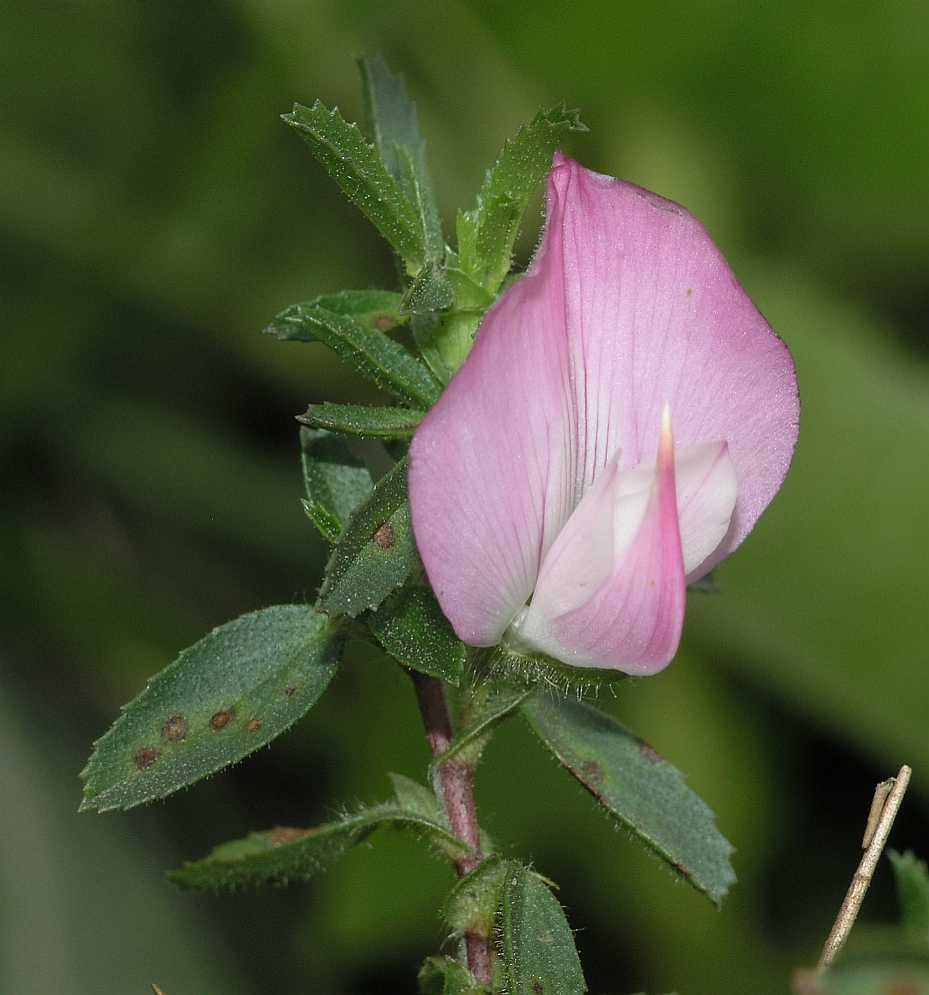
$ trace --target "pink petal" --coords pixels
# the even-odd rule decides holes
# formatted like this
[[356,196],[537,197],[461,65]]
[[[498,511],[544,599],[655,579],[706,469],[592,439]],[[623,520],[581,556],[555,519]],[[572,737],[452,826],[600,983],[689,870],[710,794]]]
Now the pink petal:
[[674,454],[669,419],[665,417],[657,465],[646,474],[642,468],[623,474],[616,459],[611,460],[574,512],[545,559],[530,607],[512,626],[516,642],[576,666],[617,669],[632,674],[653,674],[672,660],[679,643],[685,608],[686,586],[676,495]]
[[622,448],[621,470],[654,461],[656,448],[654,429],[666,401],[673,410],[678,444],[683,447],[724,439],[738,480],[738,496],[729,532],[693,577],[704,574],[743,540],[783,482],[797,438],[799,407],[793,362],[787,349],[749,299],[701,224],[681,207],[633,185],[591,172],[561,156],[549,180],[564,208],[552,221],[546,240],[564,244],[565,325],[572,381],[575,385],[579,449],[574,470],[589,485],[616,450]]

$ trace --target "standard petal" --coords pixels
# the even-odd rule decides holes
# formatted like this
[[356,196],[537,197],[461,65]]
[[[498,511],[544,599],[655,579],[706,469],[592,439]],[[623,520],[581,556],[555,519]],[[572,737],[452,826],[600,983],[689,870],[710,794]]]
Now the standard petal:
[[797,436],[799,408],[794,367],[789,352],[752,303],[701,224],[683,208],[631,184],[589,171],[562,156],[549,179],[564,206],[552,225],[560,225],[571,382],[576,385],[575,399],[578,446],[574,469],[582,489],[590,485],[615,451],[622,448],[621,470],[655,461],[656,443],[653,428],[666,401],[674,413],[676,438],[682,447],[724,439],[738,482],[738,497],[727,536],[702,563],[696,576],[706,572],[740,543],[779,488],[790,463]]
[[673,658],[679,643],[687,594],[676,495],[674,454],[669,421],[665,416],[657,465],[624,473],[618,469],[619,460],[615,456],[585,496],[546,556],[531,604],[513,626],[513,641],[531,650],[540,651],[575,666],[616,669],[631,674],[651,674],[663,668]]
[[[418,429],[411,444],[409,480],[414,533],[426,571],[441,606],[461,639],[473,645],[494,645],[533,591],[541,559],[573,508],[570,427],[573,390],[567,380],[567,343],[564,325],[563,263],[561,241],[546,234],[530,272],[503,296],[485,318],[471,354]],[[555,191],[550,192],[548,231],[560,231],[560,209]]]

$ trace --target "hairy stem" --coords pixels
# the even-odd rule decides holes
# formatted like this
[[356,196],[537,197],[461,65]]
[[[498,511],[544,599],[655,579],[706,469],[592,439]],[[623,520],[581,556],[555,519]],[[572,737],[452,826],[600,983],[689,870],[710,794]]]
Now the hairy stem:
[[[456,869],[460,877],[477,868],[482,860],[479,823],[474,795],[474,766],[453,759],[436,765],[436,789],[444,808],[451,831],[468,844],[472,854],[456,862]],[[438,758],[447,750],[453,736],[450,716],[442,683],[438,679],[413,672],[412,677],[425,730],[426,738],[434,757]],[[473,930],[465,933],[468,967],[477,980],[485,985],[491,983],[491,969],[489,937]]]

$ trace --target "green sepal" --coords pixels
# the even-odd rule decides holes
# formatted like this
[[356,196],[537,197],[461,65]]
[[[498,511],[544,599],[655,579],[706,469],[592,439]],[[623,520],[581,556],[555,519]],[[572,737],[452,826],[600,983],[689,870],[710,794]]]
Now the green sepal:
[[888,855],[893,867],[898,899],[901,909],[901,918],[903,930],[906,937],[929,945],[929,870],[925,861],[920,860],[910,850],[902,854],[890,849]]
[[333,543],[337,541],[354,511],[372,492],[374,484],[369,471],[348,449],[342,440],[323,430],[304,428],[300,430],[301,462],[306,496],[302,501],[304,511],[326,540]]
[[521,645],[517,645],[506,635],[502,644],[484,652],[481,656],[481,665],[491,677],[516,685],[527,687],[546,687],[565,697],[572,696],[578,698],[597,694],[602,686],[616,685],[628,679],[627,674],[602,668],[587,668],[572,666],[546,655],[525,650]]
[[447,956],[432,956],[425,960],[418,974],[418,995],[490,995],[490,989],[478,983],[470,972],[459,961]]
[[424,262],[426,252],[423,225],[415,207],[385,164],[378,150],[366,141],[356,124],[346,122],[336,109],[329,109],[317,100],[311,108],[296,103],[292,112],[281,116],[283,120],[298,131],[315,155],[349,200],[358,207],[375,226],[404,261],[408,272],[412,275],[418,272]]
[[406,667],[441,679],[455,686],[460,684],[464,671],[468,649],[456,636],[450,624],[443,614],[431,590],[422,586],[403,588],[383,603],[377,612],[366,618],[369,628],[380,644],[387,652]]
[[510,140],[506,142],[497,162],[486,174],[475,209],[459,213],[457,221],[458,251],[462,270],[494,295],[510,269],[513,249],[521,220],[531,195],[550,170],[554,152],[570,133],[586,131],[577,111],[561,106],[541,111]]
[[402,76],[391,71],[382,56],[359,58],[368,126],[385,166],[399,184],[418,215],[423,232],[426,259],[439,259],[443,250],[443,238],[440,219],[426,162],[425,141],[420,131],[415,103],[410,99]]
[[372,493],[358,508],[334,548],[326,569],[318,603],[320,609],[334,616],[344,614],[355,618],[363,612],[376,609],[394,589],[404,583],[417,560],[407,496],[407,461],[403,458],[376,485]]
[[521,710],[544,745],[618,823],[670,866],[674,872],[718,905],[736,879],[730,860],[734,848],[718,831],[712,811],[686,784],[683,775],[647,744],[602,711],[572,699],[555,700],[542,691],[524,703]]
[[327,345],[360,374],[403,401],[413,405],[428,408],[438,399],[441,387],[427,368],[399,343],[353,315],[332,311],[317,300],[293,305],[280,312],[266,328],[265,332],[283,340],[307,342],[319,341]]
[[427,412],[406,408],[383,406],[370,406],[324,402],[309,406],[306,413],[296,418],[301,424],[361,438],[410,439]]
[[239,760],[275,739],[311,708],[326,689],[336,672],[342,646],[341,631],[307,605],[283,605],[252,612],[217,628],[178,656],[177,660],[150,681],[143,692],[123,709],[122,715],[99,741],[82,775],[85,782],[82,810],[124,809],[167,796]]
[[279,827],[220,845],[202,860],[188,863],[170,874],[171,880],[182,887],[200,891],[229,891],[266,884],[284,884],[296,880],[306,880],[329,868],[350,849],[379,829],[388,828],[410,831],[453,858],[461,859],[470,853],[468,846],[439,823],[390,803],[365,809],[360,812],[312,829]]
[[574,941],[573,934],[560,904],[542,879],[526,867],[510,862],[503,877],[501,901],[496,924],[496,934],[499,939],[498,955],[502,970],[498,989],[512,995],[583,995],[588,991]]

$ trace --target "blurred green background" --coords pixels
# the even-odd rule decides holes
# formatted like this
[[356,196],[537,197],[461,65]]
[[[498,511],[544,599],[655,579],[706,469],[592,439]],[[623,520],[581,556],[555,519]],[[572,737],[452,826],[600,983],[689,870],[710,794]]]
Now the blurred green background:
[[[71,2],[7,3],[0,14],[0,216],[4,334],[0,371],[2,641],[0,647],[0,991],[21,994],[145,993],[154,980],[170,995],[413,992],[415,965],[443,939],[435,913],[452,875],[408,841],[382,836],[310,886],[217,900],[174,893],[162,871],[250,828],[317,821],[347,803],[384,797],[388,768],[422,777],[427,758],[409,686],[387,661],[357,655],[309,718],[268,752],[163,804],[115,816],[77,815],[80,770],[96,738],[151,675],[212,626],[260,605],[313,598],[325,552],[301,511],[295,415],[311,400],[352,398],[363,388],[320,347],[277,343],[257,333],[281,306],[341,287],[391,286],[390,254],[276,115],[317,96],[361,117],[354,56],[379,50],[405,74],[418,101],[444,216],[469,203],[501,141],[540,106],[565,98],[592,128],[569,149],[591,167],[626,177],[686,204],[702,218],[797,359],[804,405],[800,447],[786,487],[744,548],[718,572],[723,594],[692,597],[681,658],[660,677],[625,685],[605,705],[685,770],[737,848],[739,884],[720,914],[614,831],[515,723],[499,733],[479,777],[479,802],[489,830],[560,883],[593,992],[785,993],[792,966],[814,961],[853,869],[873,784],[909,761],[914,785],[891,841],[929,855],[929,370],[926,331],[929,320],[929,6],[907,2],[568,4],[313,2]],[[890,920],[895,908],[886,865],[864,909],[870,921]]]

